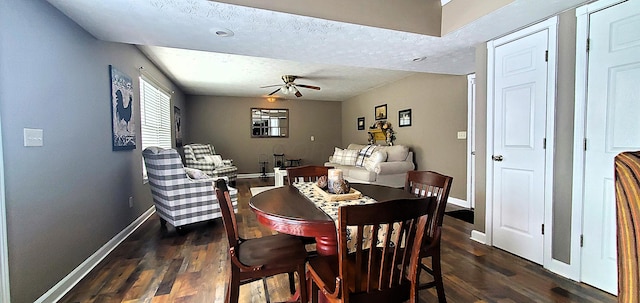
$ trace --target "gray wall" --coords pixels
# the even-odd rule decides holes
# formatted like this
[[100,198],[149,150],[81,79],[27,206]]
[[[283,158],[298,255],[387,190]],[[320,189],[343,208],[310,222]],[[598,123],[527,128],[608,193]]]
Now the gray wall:
[[[555,137],[556,141],[554,169],[552,258],[566,263],[570,263],[571,208],[573,135],[573,125],[575,101],[575,37],[576,25],[575,10],[570,10],[560,15],[558,31],[558,51],[556,115],[555,120],[556,124]],[[477,106],[476,121],[477,163],[476,167],[478,184],[477,184],[475,221],[474,229],[485,232],[486,205],[484,188],[486,187],[486,157],[491,156],[486,153],[486,122],[487,97],[486,92],[487,66],[487,56],[486,43],[476,46],[476,81],[477,87],[476,98]]]
[[[450,197],[466,200],[466,140],[457,140],[457,131],[467,131],[467,81],[466,76],[457,76],[434,74],[418,73],[388,85],[373,90],[344,102],[343,107],[342,122],[344,126],[342,130],[342,145],[346,147],[350,143],[366,144],[368,136],[367,131],[368,127],[374,123],[374,108],[379,105],[387,104],[387,121],[391,122],[396,135],[396,144],[409,146],[415,154],[415,162],[417,170],[432,170],[454,177]],[[398,112],[405,109],[412,109],[412,125],[408,127],[398,127]],[[357,130],[356,123],[358,117],[365,117],[365,130]]]
[[[265,155],[270,164],[268,172],[273,172],[273,153],[284,153],[287,158],[302,158],[302,165],[322,165],[333,152],[333,148],[341,145],[341,102],[304,100],[287,100],[270,103],[261,98],[247,98],[200,96],[187,96],[187,110],[189,114],[189,119],[182,119],[189,132],[184,143],[209,143],[213,144],[217,152],[225,158],[232,158],[240,173],[260,173],[259,159],[261,154]],[[250,112],[252,107],[273,108],[284,108],[289,109],[290,130],[288,138],[250,138],[251,131]],[[315,141],[309,140],[313,134]]]
[[[133,79],[135,90],[135,119],[139,134],[138,66],[143,66],[166,86],[175,90],[174,102],[181,107],[184,97],[134,46],[98,41],[45,1],[2,0],[0,5],[0,110],[4,155],[10,279],[12,302],[32,302],[52,287],[98,249],[152,206],[149,189],[141,183],[142,164],[139,136],[136,150],[113,152],[111,143],[110,83],[108,66],[112,64]],[[23,147],[23,128],[42,128],[44,132],[44,147]],[[134,196],[134,208],[128,208],[128,199]]]

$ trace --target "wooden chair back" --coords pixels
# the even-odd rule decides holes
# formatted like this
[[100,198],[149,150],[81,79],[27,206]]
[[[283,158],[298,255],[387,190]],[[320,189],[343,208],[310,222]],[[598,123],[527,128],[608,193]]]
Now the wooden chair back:
[[287,168],[287,174],[288,184],[291,185],[296,182],[315,182],[319,177],[328,175],[328,170],[334,167],[319,166],[307,165],[305,166],[293,167]]
[[[419,260],[419,253],[424,234],[426,224],[433,215],[436,198],[428,197],[423,199],[410,199],[394,200],[370,204],[344,206],[339,208],[339,276],[336,291],[342,295],[342,302],[405,302],[411,295],[411,285]],[[347,239],[356,243],[355,251],[349,253],[347,246]],[[395,230],[392,234],[386,231],[393,229],[395,224]],[[365,227],[369,227],[371,232],[365,231]],[[351,232],[355,226],[358,231]],[[370,245],[362,243],[375,243]]]
[[446,205],[450,190],[453,178],[433,171],[408,171],[406,177],[405,190],[419,197],[424,197],[431,196],[436,197],[436,206],[434,218],[426,228],[426,235],[427,239],[426,243],[431,243],[435,241],[440,242],[441,231]]
[[240,240],[236,218],[233,208],[232,202],[226,182],[224,179],[218,179],[215,183],[216,193],[219,204],[220,211],[222,215],[223,224],[225,229],[229,244],[230,249],[237,247],[240,242]]

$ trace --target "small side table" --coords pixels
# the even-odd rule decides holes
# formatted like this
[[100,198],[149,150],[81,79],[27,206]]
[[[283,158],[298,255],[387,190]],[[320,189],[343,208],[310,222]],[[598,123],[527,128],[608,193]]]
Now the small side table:
[[286,168],[274,167],[275,187],[284,186],[284,177],[288,176],[287,175],[287,173]]

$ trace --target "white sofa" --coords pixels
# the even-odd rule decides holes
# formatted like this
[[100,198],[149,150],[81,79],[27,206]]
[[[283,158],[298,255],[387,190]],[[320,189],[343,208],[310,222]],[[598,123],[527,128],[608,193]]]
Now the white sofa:
[[387,146],[376,146],[356,144],[349,144],[346,149],[335,148],[334,153],[324,165],[333,167],[342,170],[344,179],[352,183],[367,183],[384,185],[394,187],[403,187],[406,179],[406,172],[415,169],[413,161],[413,152],[406,146],[401,145]]

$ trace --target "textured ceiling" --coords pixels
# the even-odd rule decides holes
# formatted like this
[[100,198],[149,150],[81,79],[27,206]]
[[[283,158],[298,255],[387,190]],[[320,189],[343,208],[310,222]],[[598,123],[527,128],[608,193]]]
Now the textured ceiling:
[[[188,94],[239,96],[263,96],[274,90],[258,87],[281,83],[280,76],[288,73],[305,77],[295,82],[323,87],[320,91],[301,89],[305,99],[324,100],[344,100],[377,86],[392,82],[417,72],[441,73],[462,75],[474,72],[475,51],[474,46],[588,1],[582,0],[518,0],[444,37],[435,37],[301,16],[201,0],[118,0],[100,1],[78,0],[47,0],[98,39],[137,45]],[[228,28],[235,34],[230,37],[217,37],[214,32]],[[427,57],[424,61],[414,62],[412,58]]]

